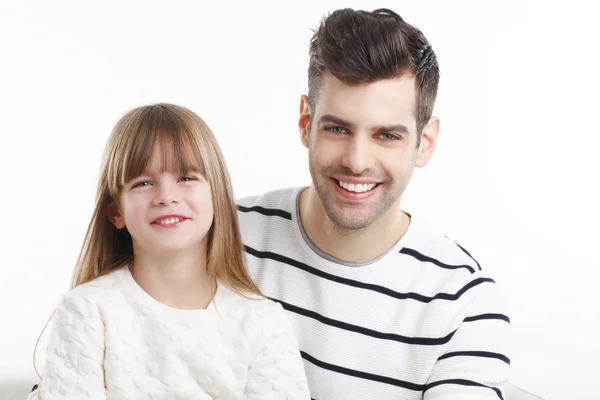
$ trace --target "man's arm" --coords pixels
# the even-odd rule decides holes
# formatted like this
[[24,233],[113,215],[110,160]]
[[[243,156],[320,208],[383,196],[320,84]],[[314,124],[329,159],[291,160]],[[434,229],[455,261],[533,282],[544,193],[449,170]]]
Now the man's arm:
[[509,383],[510,363],[509,355],[510,341],[510,323],[502,303],[502,299],[495,284],[484,285],[470,305],[468,314],[460,324],[449,342],[444,346],[432,371],[424,392],[424,400],[466,400],[503,399],[505,387]]
[[38,384],[35,384],[32,390],[26,399],[27,400],[37,400],[40,398],[38,392]]

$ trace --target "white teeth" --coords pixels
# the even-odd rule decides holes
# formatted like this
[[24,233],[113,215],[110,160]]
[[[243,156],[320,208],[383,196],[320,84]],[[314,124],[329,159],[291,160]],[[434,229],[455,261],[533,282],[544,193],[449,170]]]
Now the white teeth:
[[339,185],[345,189],[349,191],[358,193],[365,192],[366,192],[372,189],[377,185],[373,183],[369,184],[357,184],[349,183],[341,181],[338,181]]
[[168,218],[164,219],[158,221],[158,223],[165,225],[173,224],[179,222],[181,218],[175,217],[172,218]]

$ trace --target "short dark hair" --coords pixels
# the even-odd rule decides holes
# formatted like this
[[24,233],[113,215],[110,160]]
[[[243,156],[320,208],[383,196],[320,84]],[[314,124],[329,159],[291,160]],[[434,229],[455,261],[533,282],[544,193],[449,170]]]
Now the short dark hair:
[[308,94],[310,109],[314,110],[318,99],[322,75],[326,71],[348,85],[368,83],[381,79],[396,77],[406,74],[415,75],[417,96],[415,107],[415,114],[419,141],[424,127],[431,117],[437,93],[439,78],[439,69],[436,56],[430,44],[420,30],[407,23],[396,13],[388,9],[378,9],[371,12],[346,8],[335,11],[323,19],[319,27],[315,30],[310,43],[310,57],[308,73],[309,90]]

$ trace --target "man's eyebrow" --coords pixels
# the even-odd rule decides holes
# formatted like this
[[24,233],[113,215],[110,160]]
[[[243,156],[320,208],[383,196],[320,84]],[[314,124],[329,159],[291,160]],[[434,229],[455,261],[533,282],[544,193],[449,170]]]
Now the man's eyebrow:
[[[407,134],[411,132],[406,125],[400,124],[394,124],[390,125],[381,125],[370,128],[372,132],[397,132],[403,134]],[[318,123],[333,123],[342,126],[352,128],[355,126],[354,124],[341,118],[335,116],[331,114],[326,114],[321,116]]]
[[380,132],[396,132],[404,134],[406,134],[410,133],[410,131],[405,125],[401,124],[395,124],[391,125],[381,125],[373,128],[373,131]]
[[335,116],[331,114],[326,114],[322,116],[321,116],[319,120],[320,123],[324,123],[328,122],[347,127],[352,127],[355,125],[351,123],[350,122]]

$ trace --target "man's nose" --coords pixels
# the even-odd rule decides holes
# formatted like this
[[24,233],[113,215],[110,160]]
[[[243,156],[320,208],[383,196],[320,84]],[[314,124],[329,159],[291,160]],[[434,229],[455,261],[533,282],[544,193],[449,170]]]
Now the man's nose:
[[342,162],[342,164],[353,172],[353,173],[358,175],[364,171],[373,167],[375,158],[373,154],[372,144],[365,135],[354,135],[349,142],[344,156]]

